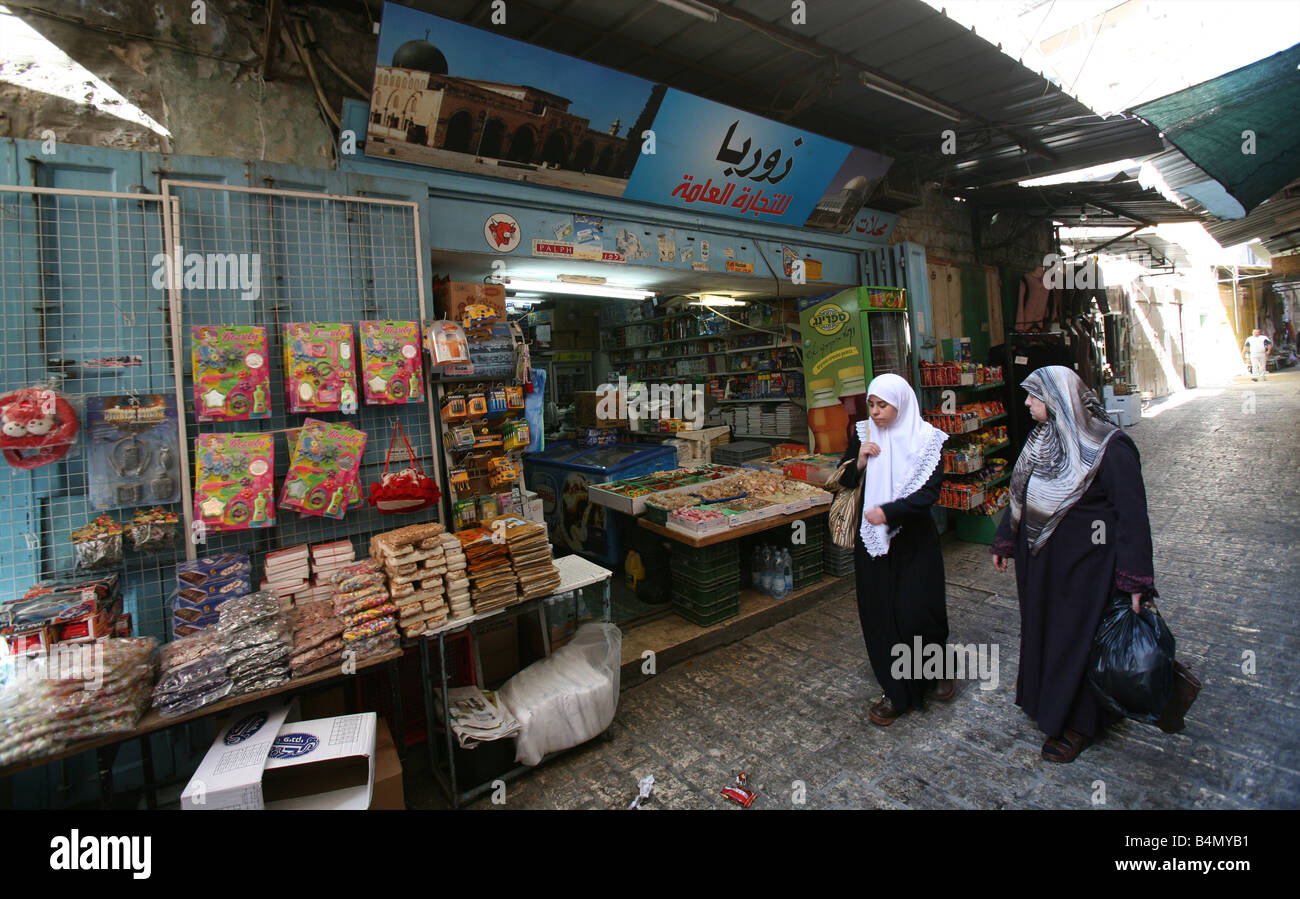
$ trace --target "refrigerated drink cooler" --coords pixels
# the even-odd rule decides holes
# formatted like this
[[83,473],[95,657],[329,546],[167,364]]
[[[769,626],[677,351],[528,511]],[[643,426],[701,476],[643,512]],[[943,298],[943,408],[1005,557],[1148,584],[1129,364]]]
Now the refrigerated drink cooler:
[[859,287],[837,293],[801,298],[799,304],[808,418],[815,452],[841,454],[847,449],[851,427],[868,417],[866,389],[873,378],[884,373],[898,374],[914,386],[912,367],[912,343],[904,288]]
[[524,457],[525,479],[528,486],[539,494],[551,539],[559,554],[580,553],[608,565],[614,565],[621,561],[619,531],[614,511],[588,501],[587,486],[678,467],[676,448],[650,444],[618,444],[594,448],[575,441],[565,441]]

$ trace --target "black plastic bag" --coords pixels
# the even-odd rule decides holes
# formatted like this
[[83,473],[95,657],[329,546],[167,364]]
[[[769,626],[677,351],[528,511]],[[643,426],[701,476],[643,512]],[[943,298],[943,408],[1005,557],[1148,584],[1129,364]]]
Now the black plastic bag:
[[1175,639],[1152,604],[1144,602],[1140,613],[1133,613],[1131,595],[1116,593],[1103,614],[1089,659],[1087,680],[1103,706],[1120,715],[1153,724],[1159,721],[1173,693]]

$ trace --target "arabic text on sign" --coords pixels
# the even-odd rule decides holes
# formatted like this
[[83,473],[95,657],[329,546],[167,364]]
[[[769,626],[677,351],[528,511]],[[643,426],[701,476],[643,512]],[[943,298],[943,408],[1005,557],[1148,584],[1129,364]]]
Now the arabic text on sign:
[[722,206],[729,206],[743,215],[751,212],[756,216],[763,214],[782,216],[793,200],[793,196],[779,193],[764,197],[763,188],[756,191],[748,186],[740,186],[740,195],[731,201],[737,185],[725,181],[725,188],[713,185],[711,177],[703,183],[696,183],[694,175],[684,174],[682,183],[671,192],[671,196],[678,197],[686,204],[707,203]]
[[[736,120],[731,123],[715,157],[720,162],[728,164],[722,172],[724,176],[736,175],[747,177],[756,182],[765,180],[772,184],[778,183],[790,174],[793,164],[793,157],[785,159],[785,166],[778,176],[774,173],[780,162],[783,152],[779,149],[775,149],[764,158],[762,147],[755,149],[751,163],[744,169],[737,167],[748,158],[752,140],[747,136],[739,147],[732,147],[732,142],[740,120]],[[793,141],[793,146],[797,148],[803,145],[803,140],[800,136]],[[761,163],[764,168],[756,175],[750,175]]]

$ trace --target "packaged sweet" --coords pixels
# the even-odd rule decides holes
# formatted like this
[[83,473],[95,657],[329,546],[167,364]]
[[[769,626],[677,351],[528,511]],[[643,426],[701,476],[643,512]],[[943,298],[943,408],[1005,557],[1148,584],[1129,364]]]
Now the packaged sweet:
[[221,682],[192,693],[179,694],[174,699],[156,706],[159,715],[164,718],[178,717],[198,710],[219,701],[232,693],[233,683],[228,679],[223,679]]
[[291,645],[292,634],[283,618],[272,618],[231,631],[225,635],[225,644],[229,654],[241,649],[274,642],[280,642]]
[[47,388],[24,388],[0,395],[0,449],[9,465],[20,470],[30,470],[62,459],[75,445],[80,422],[76,409],[64,394]]
[[159,507],[154,509],[137,511],[132,520],[129,530],[132,551],[148,554],[157,554],[167,552],[175,547],[180,517],[174,512],[167,511]]
[[297,510],[302,514],[342,520],[349,508],[358,503],[361,494],[358,476],[367,437],[366,433],[344,424],[332,424],[308,418],[297,436],[281,496],[281,507]]
[[281,616],[280,600],[274,593],[267,591],[259,591],[228,600],[220,608],[218,630],[224,634],[251,625]]
[[88,571],[120,567],[123,561],[122,525],[105,514],[71,533],[77,571]]
[[272,411],[267,331],[259,326],[192,326],[191,331],[191,353],[195,412],[198,422],[268,419]]

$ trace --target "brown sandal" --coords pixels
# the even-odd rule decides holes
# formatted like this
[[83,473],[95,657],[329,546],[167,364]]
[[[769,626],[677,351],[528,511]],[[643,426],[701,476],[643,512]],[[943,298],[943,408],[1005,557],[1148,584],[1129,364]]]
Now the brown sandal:
[[1071,763],[1092,740],[1067,728],[1060,738],[1049,738],[1042,746],[1041,755],[1044,760],[1055,763]]

